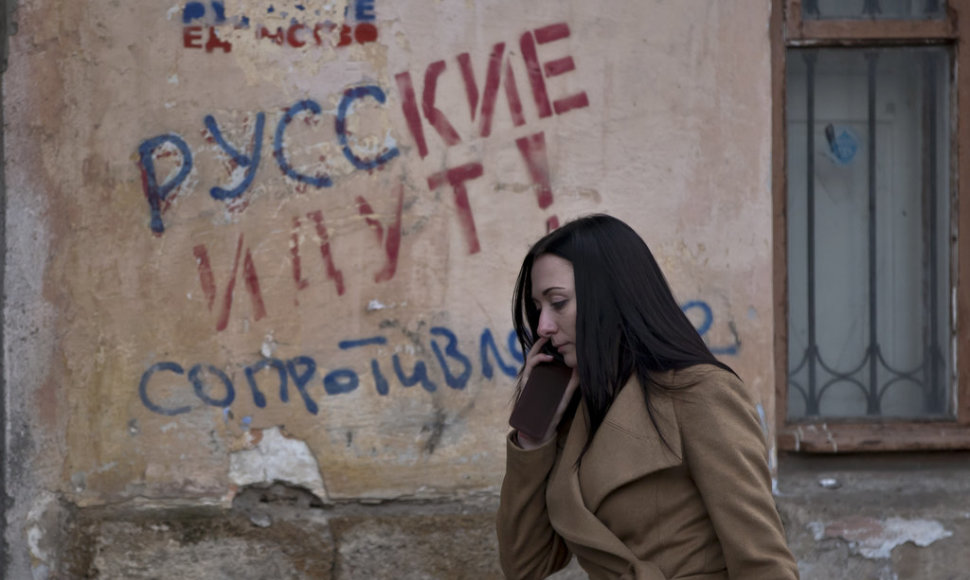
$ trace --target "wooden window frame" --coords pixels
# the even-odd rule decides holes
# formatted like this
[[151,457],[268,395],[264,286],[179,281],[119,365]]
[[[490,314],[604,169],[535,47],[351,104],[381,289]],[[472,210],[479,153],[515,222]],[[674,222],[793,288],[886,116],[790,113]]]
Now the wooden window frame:
[[[828,20],[802,19],[802,0],[772,0],[770,25],[772,76],[772,161],[775,378],[777,445],[780,450],[819,453],[970,449],[970,74],[961,69],[970,70],[970,0],[949,0],[945,18],[934,20],[900,20],[880,19]],[[785,88],[786,48],[803,46],[822,47],[933,45],[953,46],[955,81],[952,94],[955,102],[954,130],[951,145],[951,187],[956,189],[952,220],[957,230],[955,276],[951,287],[955,289],[955,330],[957,342],[953,369],[956,393],[955,420],[862,421],[857,419],[819,418],[788,420],[787,192]]]

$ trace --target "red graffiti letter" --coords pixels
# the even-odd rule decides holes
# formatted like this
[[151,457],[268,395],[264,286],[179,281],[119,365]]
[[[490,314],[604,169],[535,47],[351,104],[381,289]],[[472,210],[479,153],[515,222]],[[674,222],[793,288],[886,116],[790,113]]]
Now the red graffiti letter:
[[328,233],[323,221],[322,211],[317,210],[306,215],[315,222],[317,233],[321,241],[320,250],[327,269],[327,277],[334,281],[338,295],[343,295],[345,291],[342,272],[336,268],[331,251]]
[[400,246],[402,213],[403,207],[403,183],[398,183],[398,197],[394,222],[388,227],[386,239],[383,226],[379,220],[373,217],[374,213],[373,209],[363,196],[357,196],[358,211],[364,217],[367,224],[374,229],[377,236],[378,244],[384,247],[386,261],[382,270],[375,274],[375,282],[384,282],[393,278],[396,272]]
[[546,78],[560,75],[575,69],[575,65],[571,56],[563,57],[540,65],[536,48],[536,43],[541,45],[569,37],[570,33],[568,25],[564,23],[558,23],[536,29],[534,38],[531,32],[524,33],[520,40],[520,46],[526,63],[540,119],[551,115],[551,108],[558,116],[571,110],[588,106],[588,99],[585,92],[577,93],[554,101],[550,107],[543,74]]
[[446,182],[452,186],[460,222],[464,231],[470,255],[481,251],[474,220],[473,213],[471,209],[465,184],[467,180],[478,178],[483,174],[483,166],[479,163],[469,163],[464,165],[434,174],[428,178],[429,189],[436,190]]
[[301,260],[299,252],[299,236],[300,222],[298,217],[293,217],[294,227],[291,236],[290,246],[291,260],[294,281],[298,290],[302,290],[308,286],[308,281],[302,277]]
[[[215,301],[217,290],[206,246],[201,244],[194,246],[193,252],[196,259],[202,288],[207,300],[207,307],[211,311]],[[247,247],[244,262],[244,279],[252,302],[254,320],[259,320],[266,315],[265,306],[260,291],[258,277],[250,251]],[[221,310],[218,318],[216,327],[217,331],[222,331],[227,327],[233,299],[234,290],[243,244],[243,235],[239,234],[233,267],[225,291]]]
[[273,40],[276,44],[281,45],[284,43],[285,37],[284,31],[281,27],[277,27],[277,31],[275,33],[271,34],[268,29],[264,26],[260,26],[258,33],[258,39],[269,38]]
[[[490,135],[492,120],[500,81],[501,67],[504,51],[504,43],[497,43],[493,48],[489,61],[481,109],[481,116],[479,130],[480,136],[485,137]],[[505,79],[505,92],[513,122],[517,126],[523,125],[525,121],[522,111],[522,107],[510,62],[506,62]],[[471,111],[471,117],[474,121],[478,100],[478,89],[471,63],[468,53],[462,53],[457,57],[461,70]]]
[[202,36],[202,26],[188,26],[183,29],[183,44],[185,48],[202,49],[203,47],[201,42]]
[[337,45],[339,47],[347,46],[352,44],[353,40],[352,35],[352,30],[350,26],[344,23],[341,27],[340,32],[339,41]]
[[[469,53],[458,54],[457,58],[462,74],[462,78],[465,85],[466,93],[468,99],[471,119],[474,120],[478,104],[479,94],[477,84],[472,67]],[[492,69],[497,68],[492,65],[497,49],[498,53],[498,59],[501,60],[502,53],[504,50],[504,43],[497,43],[493,49],[492,57],[489,67],[489,75],[493,73]],[[485,84],[488,85],[488,79]]]
[[461,141],[456,131],[441,110],[435,107],[436,98],[437,80],[446,67],[445,61],[441,60],[430,64],[425,73],[425,82],[423,91],[422,110],[427,120],[436,130],[448,146],[455,145]]
[[537,53],[535,42],[531,32],[527,31],[520,37],[520,48],[526,63],[529,78],[532,89],[534,99],[538,110],[539,118],[549,117],[552,113]]
[[358,44],[364,44],[377,41],[378,35],[378,31],[377,27],[370,23],[362,23],[357,25],[354,31],[354,37]]
[[536,194],[539,207],[545,209],[554,202],[550,184],[548,160],[546,152],[546,147],[543,131],[535,134],[517,139],[516,143],[529,171],[531,177],[536,187]]
[[205,48],[206,52],[211,53],[216,48],[221,48],[225,54],[231,52],[232,46],[230,42],[220,39],[216,33],[215,27],[209,27],[209,38]]
[[305,25],[301,23],[293,23],[287,30],[286,40],[289,45],[298,48],[305,46],[306,42],[298,38],[297,33],[305,28]]
[[428,153],[428,149],[424,135],[422,123],[417,107],[415,94],[411,77],[409,72],[396,74],[395,79],[397,83],[401,97],[402,110],[408,125],[409,130],[413,137],[418,148],[419,153],[422,158],[426,157]]
[[258,320],[264,317],[266,314],[265,306],[261,295],[258,276],[255,267],[250,250],[247,247],[244,263],[244,278],[248,292],[251,298],[254,312],[254,320]]

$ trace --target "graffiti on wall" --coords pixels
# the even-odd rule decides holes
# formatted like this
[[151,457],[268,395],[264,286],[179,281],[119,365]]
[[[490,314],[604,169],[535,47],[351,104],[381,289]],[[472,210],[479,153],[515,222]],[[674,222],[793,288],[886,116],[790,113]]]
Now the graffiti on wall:
[[[324,374],[316,370],[321,366],[312,356],[301,355],[286,360],[264,357],[240,370],[254,405],[259,408],[266,408],[269,389],[278,392],[279,400],[284,403],[289,401],[290,384],[300,396],[307,412],[317,415],[320,406],[307,389],[321,385],[328,396],[342,395],[357,390],[361,383],[358,371],[349,367],[336,368]],[[437,391],[442,380],[450,389],[463,390],[472,378],[474,364],[471,357],[459,348],[458,338],[452,330],[439,326],[430,328],[430,347],[440,373],[429,373],[429,363],[419,357],[408,370],[397,351],[382,365],[376,356],[370,359],[369,368],[377,395],[386,396],[390,393],[390,377],[403,388],[418,386],[430,393]],[[198,399],[206,404],[222,408],[230,406],[237,397],[237,386],[242,380],[233,381],[224,371],[214,365],[203,363],[194,364],[187,370],[177,362],[165,361],[151,365],[143,374],[138,387],[142,403],[151,411],[166,415],[177,415],[191,411],[189,406],[171,407],[158,402],[151,392],[152,380],[160,373],[171,373],[185,377],[185,388],[193,390]],[[484,379],[492,379],[496,372],[514,378],[523,359],[514,332],[509,333],[505,353],[501,353],[491,329],[485,328],[479,338],[477,368]],[[389,344],[386,336],[377,335],[369,338],[341,340],[337,346],[342,351],[366,351]]]
[[[239,233],[227,280],[219,282],[214,273],[213,260],[206,244],[196,244],[192,251],[196,263],[199,280],[209,312],[217,311],[216,331],[227,329],[234,300],[236,284],[242,267],[242,282],[251,302],[253,321],[259,321],[267,315],[266,303],[260,289],[260,280],[251,249],[246,245],[244,235]],[[336,262],[331,246],[329,233],[321,210],[316,210],[292,218],[288,254],[292,280],[297,293],[308,289],[311,283],[304,275],[304,257],[300,245],[301,231],[309,227],[319,242],[319,254],[328,281],[333,283],[338,296],[343,296],[346,291],[343,272]],[[396,275],[401,239],[401,222],[404,196],[402,183],[398,183],[394,188],[396,201],[392,221],[386,225],[377,217],[369,202],[362,196],[356,196],[356,207],[373,234],[376,247],[383,251],[385,260],[381,268],[373,273],[374,283],[386,282]]]
[[[137,165],[142,177],[143,192],[148,202],[150,230],[159,236],[165,232],[163,216],[191,173],[197,156],[185,138],[175,133],[164,133],[144,140],[138,147]],[[467,98],[471,121],[478,120],[477,138],[490,137],[499,90],[503,89],[513,124],[519,128],[528,122],[511,61],[513,51],[506,51],[506,42],[498,42],[491,50],[481,90],[470,54],[462,53],[454,57]],[[543,45],[568,39],[570,32],[567,23],[556,23],[523,32],[519,39],[519,52],[526,70],[536,117],[539,121],[589,106],[585,90],[565,95],[552,95],[546,81],[576,69],[571,55],[541,62],[538,49]],[[410,70],[395,75],[401,113],[419,154],[423,159],[430,153],[430,135],[435,135],[446,148],[462,144],[462,139],[445,113],[437,107],[439,79],[448,69],[446,60],[437,60],[425,68],[420,96]],[[233,184],[212,184],[209,193],[213,200],[227,202],[238,201],[247,193],[262,163],[266,112],[254,113],[249,144],[241,150],[226,139],[217,119],[212,115],[205,116],[203,123],[207,135],[241,172],[233,172]],[[321,189],[334,187],[333,177],[321,169],[313,170],[293,166],[287,144],[287,132],[296,121],[319,123],[324,113],[320,103],[313,99],[304,99],[289,106],[276,122],[272,135],[272,155],[279,171],[290,184]],[[348,133],[348,117],[354,114],[354,105],[360,101],[373,101],[383,106],[387,104],[386,91],[377,84],[347,88],[341,95],[333,123],[337,145],[355,171],[369,171],[385,165],[401,153],[394,140],[388,137],[382,150],[372,156],[357,150]],[[477,253],[481,248],[476,229],[473,207],[465,184],[485,174],[482,162],[471,162],[442,170],[426,177],[428,189],[451,188],[469,253]],[[515,139],[515,145],[533,182],[539,208],[548,208],[553,202],[544,131]],[[159,181],[158,161],[165,158],[174,159],[178,169]],[[559,224],[554,215],[547,225],[551,229]]]
[[[193,409],[189,405],[172,406],[161,401],[152,392],[153,382],[165,374],[176,375],[184,388],[192,391],[202,404],[226,409],[246,392],[258,409],[268,405],[268,393],[276,392],[280,402],[289,403],[291,386],[299,395],[306,412],[316,415],[319,411],[319,401],[308,389],[322,387],[327,397],[356,392],[361,386],[360,371],[350,367],[339,367],[323,374],[316,359],[308,355],[300,355],[289,359],[263,357],[238,371],[245,379],[232,377],[219,367],[206,363],[195,363],[187,369],[177,362],[165,361],[153,364],[143,373],[138,386],[139,395],[144,406],[153,412],[164,415],[177,415],[189,412]],[[461,350],[458,337],[453,330],[441,325],[429,328],[429,342],[434,361],[423,360],[420,355],[408,370],[398,352],[391,353],[389,360],[380,361],[373,355],[375,347],[386,347],[390,342],[384,334],[338,341],[339,350],[370,353],[369,369],[375,391],[380,396],[387,396],[391,391],[392,380],[404,389],[419,385],[430,394],[437,391],[442,383],[452,390],[464,390],[473,378],[492,380],[500,374],[510,378],[515,377],[524,358],[513,330],[506,335],[505,350],[500,349],[492,330],[486,327],[479,336],[477,358]],[[685,314],[696,310],[700,315],[698,332],[705,339],[714,322],[713,311],[706,302],[694,300],[681,306]],[[710,347],[715,355],[736,355],[741,344],[736,337],[733,344]]]
[[[250,16],[240,15],[227,16],[224,1],[210,0],[209,2],[189,1],[182,10],[182,43],[184,48],[212,52],[231,53],[234,44],[225,31],[234,30],[252,31],[256,42],[271,42],[282,47],[298,48],[311,47],[341,48],[355,44],[366,44],[377,41],[379,32],[375,23],[376,19],[375,0],[354,0],[346,6],[342,21],[338,23],[327,17],[323,10],[310,8],[301,2],[294,3],[290,9],[271,4],[265,9],[262,21],[254,23]],[[270,20],[285,23],[274,25]]]
[[[212,150],[231,170],[224,182],[206,184],[210,199],[235,212],[245,211],[260,167],[271,164],[296,192],[326,191],[339,185],[340,177],[320,164],[301,164],[291,144],[296,127],[305,132],[332,122],[335,146],[352,172],[380,170],[404,153],[416,152],[421,159],[468,141],[490,139],[499,99],[504,99],[512,125],[517,128],[589,107],[586,91],[558,92],[550,81],[577,69],[572,55],[543,60],[540,55],[544,46],[570,39],[569,25],[559,22],[521,32],[514,48],[497,41],[486,56],[466,52],[428,64],[420,75],[408,70],[393,74],[393,89],[372,84],[348,87],[335,96],[338,104],[332,119],[318,100],[311,98],[292,103],[280,113],[251,112],[236,132],[212,113],[201,118],[204,144],[194,144],[172,131],[147,138],[137,146],[137,165],[148,206],[148,229],[158,237],[166,232],[166,215],[180,195],[193,186],[190,177],[201,156]],[[523,356],[512,332],[501,349],[489,328],[478,336],[477,357],[462,350],[463,341],[448,327],[435,326],[415,357],[402,358],[397,350],[388,353],[389,338],[383,334],[339,340],[337,348],[360,356],[367,369],[335,365],[304,353],[288,359],[265,357],[233,370],[198,361],[159,361],[145,369],[137,388],[144,407],[163,416],[191,412],[192,406],[171,403],[165,395],[175,382],[206,406],[227,408],[245,396],[259,409],[276,399],[285,404],[298,397],[307,413],[317,414],[325,398],[359,391],[365,375],[378,396],[388,396],[394,388],[418,387],[430,393],[443,387],[462,391],[473,379],[491,380],[499,374],[514,378]],[[251,316],[257,321],[267,316],[267,302],[262,295],[257,263],[244,235],[239,233],[229,254],[216,256],[204,242],[191,248],[207,309],[216,313],[216,331],[227,329],[238,282],[251,301]],[[214,31],[226,27],[258,29],[257,38],[292,47],[323,43],[321,33],[333,33],[336,28],[314,24],[308,19],[292,18],[288,28],[254,24],[246,17],[228,17],[221,2],[189,2],[182,11],[186,48],[231,51],[231,45]],[[314,239],[328,281],[340,297],[347,291],[339,256],[333,250],[323,209],[285,216],[290,228],[290,246],[285,250],[294,286],[298,292],[309,287],[300,239]],[[362,221],[373,233],[374,248],[384,253],[383,264],[373,272],[374,283],[388,282],[396,275],[401,244],[404,185],[399,181],[390,192],[394,210],[377,213],[371,200],[359,194],[353,199]],[[468,255],[482,252],[468,184],[486,175],[482,161],[472,161],[436,170],[423,178],[429,191],[450,191]],[[538,126],[513,140],[540,209],[549,209],[554,203],[545,132]],[[354,115],[374,114],[375,108],[399,114],[414,148],[403,150],[388,133],[377,147],[363,146],[347,128]],[[357,0],[341,28],[334,46],[375,41],[374,0]],[[463,88],[472,130],[463,137],[455,127],[457,119],[438,107],[440,80],[451,73]],[[694,301],[684,304],[705,340],[715,320],[707,302]],[[711,347],[715,354],[736,355],[740,345],[735,333],[735,343]],[[555,214],[547,218],[547,231],[559,226]],[[233,265],[227,269],[212,267],[217,259]],[[389,90],[397,91],[396,105],[387,98]],[[217,280],[216,271],[228,271],[226,279]],[[515,71],[525,69],[525,78],[517,78]],[[306,8],[298,4],[294,10],[304,14]]]
[[[394,75],[401,114],[419,157],[426,158],[433,148],[451,148],[463,142],[451,119],[437,106],[439,80],[450,71],[458,75],[463,86],[475,135],[467,138],[489,139],[500,93],[504,95],[514,127],[527,125],[527,113],[512,64],[514,50],[507,50],[505,41],[492,46],[485,68],[476,72],[472,56],[466,52],[428,64],[421,76],[405,71]],[[262,165],[275,162],[276,170],[298,191],[333,189],[337,178],[320,167],[299,165],[288,145],[288,133],[297,125],[306,132],[327,121],[321,103],[313,99],[303,99],[289,106],[277,119],[269,120],[266,111],[251,113],[243,123],[244,138],[235,140],[212,113],[202,119],[204,142],[228,162],[229,182],[209,184],[209,196],[231,211],[242,212],[248,207],[247,196]],[[183,188],[187,188],[201,150],[176,133],[165,133],[145,139],[138,147],[137,161],[144,195],[148,203],[149,229],[157,236],[165,234],[165,215]],[[559,22],[523,32],[518,39],[519,56],[526,71],[535,122],[590,106],[585,91],[557,95],[548,86],[548,80],[576,69],[571,55],[541,61],[539,47],[569,39],[569,25]],[[197,244],[192,251],[208,310],[217,311],[216,328],[220,332],[228,327],[236,281],[241,266],[243,284],[252,302],[254,320],[267,316],[266,303],[261,294],[258,267],[240,233],[234,257],[212,257],[206,244]],[[333,123],[336,145],[353,172],[378,170],[402,154],[394,139],[387,134],[379,151],[364,151],[349,134],[349,118],[360,113],[362,102],[388,107],[387,92],[377,84],[350,87],[341,92]],[[468,184],[486,174],[482,162],[470,162],[439,170],[425,177],[428,190],[451,190],[455,211],[469,255],[482,251]],[[315,234],[328,279],[342,297],[346,289],[338,258],[332,248],[323,210],[288,216],[292,227],[288,255],[296,291],[307,289],[300,244],[304,227]],[[373,274],[375,283],[387,282],[395,276],[401,241],[401,225],[404,191],[400,183],[392,193],[395,208],[388,223],[379,220],[370,200],[358,194],[354,203],[386,259],[381,269]],[[554,201],[544,131],[540,130],[514,140],[540,209],[548,209]],[[213,2],[209,11],[199,3],[187,3],[183,18],[187,23],[208,17],[217,22],[230,21],[219,3]],[[213,274],[213,259],[232,260],[229,279],[220,287]],[[373,19],[373,3],[360,1],[355,4],[355,19]],[[559,226],[557,216],[547,218],[547,231]],[[264,141],[269,138],[273,161],[266,160]]]

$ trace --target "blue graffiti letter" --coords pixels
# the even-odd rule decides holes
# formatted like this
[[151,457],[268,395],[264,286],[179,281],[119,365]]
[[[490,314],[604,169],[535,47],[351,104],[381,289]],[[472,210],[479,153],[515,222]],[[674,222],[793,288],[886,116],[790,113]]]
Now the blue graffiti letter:
[[384,345],[387,343],[387,339],[382,336],[375,336],[362,339],[346,340],[340,341],[337,346],[342,350],[346,350],[371,345]]
[[713,313],[711,307],[705,302],[697,300],[688,302],[681,306],[681,310],[686,314],[691,309],[699,309],[703,314],[703,319],[699,327],[696,327],[697,333],[703,337],[709,330],[711,328],[713,321]]
[[[345,350],[371,345],[383,345],[387,343],[387,339],[382,336],[375,336],[362,339],[346,340],[340,341],[338,345],[340,349]],[[388,382],[380,370],[378,363],[376,359],[371,359],[371,365],[372,373],[374,376],[376,390],[381,396],[385,396],[389,393]],[[326,387],[326,378],[325,380],[325,389]],[[357,388],[355,383],[354,388]]]
[[443,354],[436,340],[432,339],[430,343],[444,374],[447,385],[454,389],[461,390],[465,388],[471,374],[472,366],[470,360],[457,348],[457,338],[455,334],[447,328],[441,327],[431,327],[430,334],[437,336],[442,336],[448,339],[448,343],[445,349],[445,353],[451,357],[457,360],[463,365],[464,369],[460,375],[456,376],[452,374]]
[[[517,373],[516,367],[505,363],[500,354],[496,343],[490,329],[486,328],[482,333],[480,339],[480,355],[482,366],[482,373],[485,378],[491,379],[493,375],[493,370],[492,365],[489,360],[488,352],[490,349],[498,366],[504,374],[510,377],[515,377]],[[516,350],[509,349],[514,353]]]
[[150,410],[157,413],[165,415],[176,415],[188,412],[192,409],[188,406],[180,407],[173,409],[166,409],[156,404],[148,397],[147,390],[148,383],[152,375],[157,371],[169,371],[180,375],[184,373],[182,367],[176,363],[172,362],[161,362],[153,365],[144,372],[139,385],[139,391],[140,397],[144,405]]
[[238,151],[225,140],[213,116],[208,114],[204,119],[205,125],[217,143],[231,158],[238,166],[246,168],[245,174],[240,184],[232,189],[226,189],[219,187],[211,187],[210,194],[214,199],[221,200],[236,198],[248,189],[254,178],[260,162],[265,116],[264,112],[259,112],[256,118],[256,123],[253,138],[253,152],[252,157],[248,157]]
[[[698,333],[703,339],[713,324],[714,315],[710,305],[703,301],[696,300],[688,302],[681,306],[682,311],[686,314],[691,309],[699,309],[703,314],[703,319],[697,329]],[[708,346],[713,355],[734,355],[738,353],[740,342],[736,340],[735,344],[726,346],[718,347]]]
[[283,149],[284,136],[286,127],[291,123],[296,115],[304,111],[308,111],[314,114],[321,114],[322,110],[319,104],[312,100],[303,100],[292,106],[281,119],[277,126],[274,142],[274,156],[284,174],[294,180],[312,185],[318,188],[331,187],[332,183],[328,175],[313,177],[298,172],[292,168],[286,158]]
[[357,169],[366,170],[371,170],[387,162],[397,156],[399,152],[398,147],[393,147],[371,161],[361,160],[351,149],[348,143],[346,129],[346,116],[354,100],[369,96],[377,100],[379,104],[384,104],[386,99],[384,92],[378,86],[369,86],[357,87],[346,91],[339,105],[335,128],[337,135],[345,156]]
[[389,385],[387,380],[381,371],[378,363],[376,359],[371,359],[371,369],[374,376],[376,390],[380,396],[386,396],[389,392]]
[[[306,391],[306,386],[315,374],[316,368],[315,360],[306,356],[299,356],[287,361],[287,365],[290,375],[293,379],[297,389],[300,393],[309,412],[315,415],[318,413],[318,407],[316,403]],[[297,372],[297,365],[303,365],[303,372]]]
[[203,18],[206,10],[204,4],[201,2],[197,2],[193,1],[186,4],[183,13],[183,24],[188,24],[193,20]]
[[423,388],[429,392],[435,392],[437,388],[435,384],[428,378],[426,364],[422,361],[417,361],[415,365],[413,374],[410,376],[405,376],[401,366],[400,359],[398,354],[394,354],[392,358],[393,367],[399,380],[404,387],[411,387],[420,382]]
[[[189,371],[188,376],[193,385],[196,395],[204,402],[210,405],[222,408],[230,406],[234,399],[234,388],[232,383],[228,376],[221,370],[211,365],[206,365],[207,369],[201,364],[197,364]],[[210,373],[218,377],[223,383],[226,389],[226,397],[220,400],[211,398],[205,391],[206,386],[204,380],[199,376],[204,369]]]
[[[139,153],[139,165],[142,171],[144,192],[150,205],[151,221],[150,227],[155,233],[160,234],[164,232],[164,226],[161,219],[161,203],[165,200],[169,193],[183,182],[192,169],[192,156],[191,151],[183,139],[174,134],[167,134],[157,136],[142,142],[138,149]],[[166,143],[174,145],[179,151],[182,157],[182,164],[177,174],[163,184],[158,185],[155,168],[154,153],[157,149]]]
[[271,366],[277,370],[280,382],[279,390],[280,394],[280,398],[282,402],[287,402],[288,398],[287,385],[287,377],[286,370],[282,361],[274,358],[263,359],[256,363],[245,368],[245,375],[252,392],[254,403],[260,408],[266,407],[266,400],[264,395],[258,388],[255,378],[255,374],[267,366]]
[[355,5],[355,17],[358,22],[369,22],[375,20],[375,13],[374,0],[356,0]]
[[212,1],[211,5],[216,15],[216,23],[224,23],[226,20],[225,12],[225,8],[223,3],[218,1]]
[[350,369],[337,369],[327,374],[324,379],[324,385],[326,392],[330,395],[336,395],[350,392],[356,389],[359,384],[359,378],[356,372]]

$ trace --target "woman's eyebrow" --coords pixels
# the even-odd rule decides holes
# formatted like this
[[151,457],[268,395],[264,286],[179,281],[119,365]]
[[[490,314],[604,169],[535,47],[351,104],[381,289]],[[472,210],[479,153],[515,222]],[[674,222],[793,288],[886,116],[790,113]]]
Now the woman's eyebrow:
[[[565,291],[566,289],[565,287],[553,286],[546,289],[538,296],[543,297],[553,291],[559,290],[560,291]],[[537,302],[537,298],[534,294],[532,298],[533,302]]]

